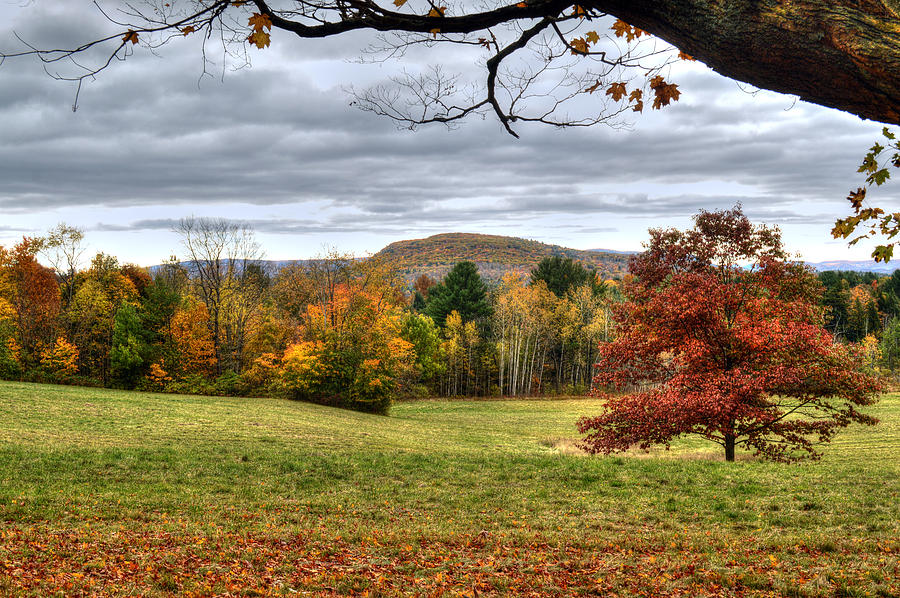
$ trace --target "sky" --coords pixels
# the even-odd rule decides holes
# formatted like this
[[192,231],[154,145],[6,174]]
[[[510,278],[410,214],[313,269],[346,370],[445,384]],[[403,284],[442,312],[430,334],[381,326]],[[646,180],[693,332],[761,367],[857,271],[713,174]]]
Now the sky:
[[[780,226],[787,249],[810,261],[868,258],[872,244],[849,248],[829,235],[835,219],[849,215],[846,193],[864,182],[855,171],[867,149],[879,138],[882,125],[767,91],[752,91],[695,63],[677,65],[669,78],[680,86],[681,99],[665,110],[640,113],[617,125],[562,130],[540,125],[519,125],[520,140],[507,135],[495,118],[469,120],[452,130],[436,124],[408,132],[389,120],[354,108],[347,88],[378,84],[402,68],[416,70],[435,58],[424,51],[405,56],[403,64],[361,64],[357,59],[369,39],[361,34],[323,40],[301,40],[275,30],[270,49],[249,49],[252,66],[234,70],[212,51],[206,75],[197,40],[178,40],[152,53],[141,49],[84,84],[74,113],[75,85],[51,79],[34,59],[7,60],[0,68],[0,244],[9,245],[25,235],[40,235],[61,221],[84,229],[89,255],[99,250],[125,261],[147,266],[184,253],[172,229],[182,217],[221,217],[250,224],[269,259],[304,259],[333,247],[360,255],[376,252],[390,242],[446,232],[472,232],[515,236],[582,249],[640,250],[650,227],[687,227],[697,210],[730,208],[739,201],[753,221]],[[84,42],[110,27],[89,2],[0,0],[0,51],[21,48],[13,33],[44,47]],[[875,196],[880,207],[897,210],[900,189],[887,184]],[[473,69],[464,55],[442,57],[447,69]]]

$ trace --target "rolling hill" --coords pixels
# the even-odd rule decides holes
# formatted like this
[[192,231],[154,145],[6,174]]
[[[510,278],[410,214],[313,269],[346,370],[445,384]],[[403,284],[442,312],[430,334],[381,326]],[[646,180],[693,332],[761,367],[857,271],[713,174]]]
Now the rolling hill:
[[544,257],[555,256],[568,257],[599,273],[605,278],[615,278],[625,273],[629,257],[625,254],[573,249],[515,237],[467,233],[445,233],[426,238],[400,241],[390,244],[374,255],[392,260],[407,279],[411,280],[423,273],[437,279],[441,278],[458,262],[466,260],[476,263],[482,276],[491,280],[499,280],[505,274],[511,272],[529,273]]

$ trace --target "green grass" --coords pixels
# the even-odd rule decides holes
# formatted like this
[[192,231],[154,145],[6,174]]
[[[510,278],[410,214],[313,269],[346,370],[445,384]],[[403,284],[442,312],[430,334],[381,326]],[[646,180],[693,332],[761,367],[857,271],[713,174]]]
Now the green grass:
[[883,421],[877,427],[850,427],[831,444],[820,462],[786,466],[747,459],[725,464],[718,447],[688,438],[668,452],[591,458],[571,451],[577,418],[598,411],[596,400],[424,401],[397,404],[388,418],[281,400],[179,396],[0,382],[0,595],[177,595],[407,594],[667,595],[900,596],[900,395],[887,395],[871,412]]

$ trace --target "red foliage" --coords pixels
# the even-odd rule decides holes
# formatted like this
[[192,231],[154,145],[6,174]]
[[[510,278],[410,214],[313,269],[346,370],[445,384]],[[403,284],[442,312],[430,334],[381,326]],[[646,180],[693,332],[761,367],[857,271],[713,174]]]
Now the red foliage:
[[698,214],[693,231],[652,230],[648,251],[632,261],[630,268],[637,280],[624,288],[627,299],[616,315],[620,332],[614,341],[601,345],[596,386],[634,393],[609,397],[602,414],[578,422],[586,450],[605,453],[669,442],[682,434],[697,434],[725,446],[726,460],[733,460],[735,447],[741,445],[770,460],[790,461],[805,457],[818,458],[816,444],[829,441],[838,429],[854,422],[873,424],[877,421],[856,409],[873,403],[880,388],[878,380],[859,371],[858,360],[847,347],[837,344],[822,326],[822,309],[817,305],[821,289],[813,274],[798,264],[785,261],[778,230],[753,226],[738,208],[728,211]]

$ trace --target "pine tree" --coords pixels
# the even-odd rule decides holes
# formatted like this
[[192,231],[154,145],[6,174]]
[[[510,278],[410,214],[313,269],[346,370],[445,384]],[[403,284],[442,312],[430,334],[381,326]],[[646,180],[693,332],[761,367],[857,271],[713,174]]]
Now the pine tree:
[[453,311],[457,311],[461,316],[463,323],[481,320],[491,315],[491,308],[487,292],[487,288],[474,263],[469,261],[464,261],[456,264],[442,282],[430,289],[425,311],[439,326],[444,326],[447,316]]

